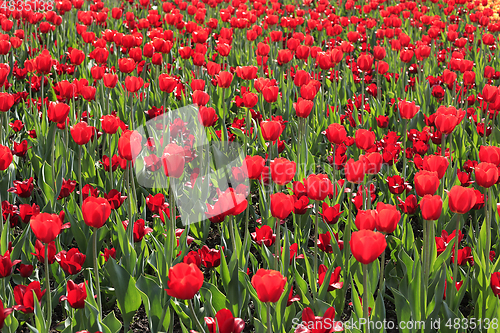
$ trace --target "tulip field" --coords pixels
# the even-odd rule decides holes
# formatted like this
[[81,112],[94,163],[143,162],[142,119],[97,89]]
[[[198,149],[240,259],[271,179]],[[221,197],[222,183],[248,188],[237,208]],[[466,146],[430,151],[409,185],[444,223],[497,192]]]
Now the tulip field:
[[295,0],[91,0],[13,0],[0,3],[0,332],[56,332],[295,333],[372,332],[500,332],[500,12],[498,3],[486,0]]

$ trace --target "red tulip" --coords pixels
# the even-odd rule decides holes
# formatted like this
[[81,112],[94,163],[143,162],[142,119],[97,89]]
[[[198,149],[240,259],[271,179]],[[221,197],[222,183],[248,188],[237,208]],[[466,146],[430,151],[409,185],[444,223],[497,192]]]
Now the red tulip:
[[279,192],[281,193],[276,193],[271,195],[271,215],[276,218],[280,220],[286,219],[290,214],[293,210],[294,206],[294,200],[292,196]]
[[41,286],[39,281],[32,281],[28,286],[20,285],[16,285],[14,288],[14,297],[17,304],[13,308],[16,310],[21,311],[25,313],[34,313],[34,294],[35,294],[38,302],[39,302],[47,290],[41,290]]
[[367,54],[363,54],[359,56],[357,60],[357,64],[359,68],[360,69],[365,72],[369,72],[372,68],[373,64],[373,58],[371,55]]
[[[340,277],[341,267],[339,266],[340,267],[336,267],[332,273],[328,282],[328,286],[327,291],[332,291],[336,289],[342,289],[343,285],[343,282],[340,282]],[[326,277],[326,273],[328,272],[328,268],[325,265],[321,264],[318,268],[318,284],[319,286],[323,285],[323,283]]]
[[282,126],[280,122],[276,121],[262,121],[260,125],[261,127],[261,132],[264,139],[264,140],[269,141],[275,141],[278,139],[282,132]]
[[131,161],[136,159],[142,149],[142,137],[137,131],[127,130],[122,133],[119,139],[118,144],[118,152],[121,157],[128,161]]
[[[0,278],[5,278],[11,275],[13,266],[14,266],[21,262],[21,260],[17,260],[11,261],[11,254],[9,250],[7,250],[4,255],[0,255]],[[1,313],[0,316],[1,318]]]
[[161,91],[169,93],[172,93],[173,91],[177,85],[176,79],[172,77],[167,74],[160,74],[158,78],[159,87]]
[[54,102],[50,102],[47,112],[48,119],[53,122],[58,123],[64,123],[66,120],[68,116],[70,110],[70,106],[64,103]]
[[301,118],[307,118],[311,112],[314,105],[312,101],[300,98],[299,98],[295,104],[294,102],[294,106],[296,113],[296,115]]
[[120,126],[120,122],[119,118],[114,115],[105,115],[100,118],[102,129],[105,133],[110,134],[115,134]]
[[114,88],[116,85],[118,81],[118,75],[109,73],[103,75],[103,82],[106,88]]
[[70,53],[70,60],[73,65],[77,66],[81,64],[84,60],[85,58],[85,54],[83,51],[76,49],[72,49]]
[[125,79],[125,86],[127,91],[133,93],[137,92],[144,84],[142,77],[128,76]]
[[449,162],[447,158],[443,156],[439,155],[429,155],[424,158],[423,165],[422,165],[424,170],[437,172],[438,178],[441,179],[443,178],[445,174],[449,164]]
[[352,233],[350,243],[351,252],[357,261],[363,264],[367,264],[371,263],[377,259],[385,250],[387,245],[386,240],[384,234],[370,230],[361,230]]
[[58,236],[61,231],[62,226],[62,222],[58,214],[54,214],[44,213],[40,213],[31,219],[30,224],[31,228],[37,239],[46,244],[51,242]]
[[277,184],[281,186],[285,185],[291,181],[295,175],[296,171],[296,162],[290,161],[285,158],[277,158],[272,161],[270,165],[271,173],[271,177],[273,181]]
[[413,118],[419,111],[420,110],[420,106],[416,106],[415,102],[410,102],[403,100],[398,103],[399,113],[400,111],[401,118],[406,119],[408,120]]
[[431,195],[435,194],[440,185],[440,181],[437,172],[422,170],[415,174],[414,178],[415,188],[418,196],[422,197],[429,194]]
[[199,268],[194,264],[187,264],[182,262],[171,267],[168,273],[168,280],[167,284],[168,288],[166,290],[168,295],[176,298],[185,300],[192,299],[199,290],[203,284],[204,278],[203,274]]
[[9,111],[12,106],[14,105],[15,101],[14,95],[10,94],[6,92],[0,92],[0,110],[1,112],[5,112]]
[[258,155],[253,155],[255,156],[246,156],[245,160],[245,164],[247,169],[247,174],[249,179],[260,179],[263,169],[265,165],[265,161],[262,157]]
[[119,69],[122,73],[126,73],[128,74],[134,71],[134,70],[136,66],[136,62],[131,58],[122,58],[118,60],[118,65]]
[[209,269],[220,266],[221,255],[221,251],[219,250],[212,249],[208,248],[209,247],[205,245],[200,249],[198,250],[199,256],[200,254],[202,264],[207,268]]
[[430,220],[434,221],[438,220],[441,215],[442,209],[442,198],[438,195],[433,196],[428,194],[421,199],[420,204],[420,208],[422,212],[422,216],[424,220]]
[[479,152],[479,158],[481,162],[484,162],[491,163],[497,166],[500,166],[500,147],[494,146],[481,146]]
[[13,156],[11,151],[8,147],[1,145],[0,146],[0,170],[3,171],[7,169],[10,165],[13,159]]
[[60,297],[59,301],[68,301],[71,307],[75,309],[83,309],[85,306],[85,300],[87,297],[86,285],[85,282],[78,284],[74,283],[72,280],[68,280],[67,285],[67,294]]
[[325,199],[328,194],[333,192],[333,188],[332,184],[327,175],[323,174],[315,175],[313,174],[308,176],[304,183],[307,195],[311,200],[321,201]]
[[223,72],[219,72],[219,74],[217,77],[217,85],[222,88],[229,88],[231,85],[233,79],[233,75],[231,72],[221,71]]
[[500,272],[496,272],[494,273],[493,274],[492,272],[490,285],[495,296],[500,298]]
[[377,205],[377,213],[375,221],[375,226],[378,231],[386,233],[392,233],[396,228],[401,218],[401,214],[395,206],[379,202]]
[[360,230],[372,230],[372,232],[375,228],[375,221],[378,213],[377,210],[360,210],[356,216],[355,223],[356,227]]
[[73,126],[71,126],[71,134],[74,141],[79,145],[83,145],[87,144],[90,140],[92,136],[94,131],[94,127],[92,126],[88,126],[88,124],[87,123],[82,121],[78,123]]
[[326,134],[328,140],[332,143],[339,145],[345,142],[345,141],[347,137],[347,133],[345,129],[342,125],[335,123],[331,124],[331,126],[330,124],[324,133]]
[[363,160],[365,165],[365,173],[370,175],[374,175],[379,173],[381,169],[383,161],[383,155],[377,152],[372,152],[367,154],[365,154],[362,158],[360,155],[360,160]]
[[50,73],[52,66],[52,59],[50,54],[48,50],[44,49],[41,54],[37,56],[34,60],[34,64],[36,71],[40,74],[45,74],[45,75]]
[[444,134],[450,134],[459,123],[461,122],[465,115],[465,111],[461,110],[457,110],[455,107],[451,106],[450,107],[440,106],[436,112],[436,117],[434,122],[438,130]]
[[499,176],[498,167],[494,164],[485,162],[481,162],[474,168],[475,172],[476,183],[481,187],[488,188],[494,185],[498,180]]
[[358,129],[355,134],[355,141],[356,145],[359,149],[366,150],[372,148],[375,143],[375,133],[369,130],[362,129]]
[[204,319],[206,324],[208,328],[209,333],[242,333],[245,327],[245,323],[243,319],[239,318],[234,318],[230,310],[226,309],[220,309],[215,316],[215,319],[210,317],[205,317]]
[[169,143],[165,148],[163,152],[162,159],[162,163],[164,168],[164,172],[167,177],[180,178],[184,170],[185,160],[185,152],[183,148],[174,143]]
[[260,268],[255,274],[252,278],[251,281],[252,286],[255,288],[258,297],[261,302],[265,303],[269,302],[274,303],[278,301],[283,293],[287,280],[287,278],[282,276],[280,272],[272,270],[267,270]]
[[261,228],[256,227],[255,232],[251,233],[252,238],[256,243],[258,245],[262,245],[263,242],[266,247],[269,247],[274,244],[276,237],[276,236],[273,232],[272,228],[266,225],[264,225],[260,227]]
[[363,182],[365,174],[365,164],[363,160],[354,161],[354,159],[350,158],[347,162],[344,169],[345,173],[346,180],[353,183],[359,184]]
[[105,224],[111,213],[111,207],[107,199],[103,198],[87,197],[89,198],[85,199],[82,205],[82,213],[84,221],[88,226],[96,228],[101,228]]
[[205,107],[203,106],[199,108],[199,117],[198,117],[201,124],[205,127],[209,127],[213,126],[217,122],[218,118],[214,108],[210,107]]
[[490,103],[494,103],[496,100],[499,94],[499,91],[497,87],[487,84],[483,87],[482,92],[482,96],[485,102]]
[[450,210],[455,213],[464,214],[471,210],[474,206],[476,202],[476,195],[473,189],[460,186],[457,185],[452,187],[452,189],[448,193],[449,202],[448,202]]
[[68,251],[63,250],[55,256],[56,260],[66,274],[71,275],[77,274],[81,271],[87,255],[81,253],[78,248],[72,248]]

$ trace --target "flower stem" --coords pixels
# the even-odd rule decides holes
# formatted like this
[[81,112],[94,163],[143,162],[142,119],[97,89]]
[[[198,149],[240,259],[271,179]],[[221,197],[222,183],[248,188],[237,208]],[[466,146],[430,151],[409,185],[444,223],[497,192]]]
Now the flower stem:
[[384,273],[385,267],[385,256],[386,258],[385,249],[382,253],[381,260],[380,269],[379,288],[379,292],[381,296],[383,292]]
[[[368,323],[369,319],[369,315],[368,298],[368,283],[367,279],[368,271],[368,266],[367,264],[363,264],[363,316],[367,321]],[[369,333],[370,331],[369,325],[367,325],[367,332]]]
[[456,224],[456,231],[454,247],[455,246],[454,252],[454,256],[453,275],[453,283],[455,283],[459,280],[457,280],[458,270],[458,256],[459,238],[460,220],[462,216],[462,214],[458,214],[458,216]]
[[281,240],[280,220],[277,218],[275,218],[276,230],[275,249],[275,268],[277,271],[281,271],[279,263],[281,248],[280,244],[281,244],[280,240]]
[[189,306],[191,310],[195,321],[198,327],[202,333],[205,333],[205,331],[202,326],[196,315],[192,299],[190,299],[189,302]]
[[313,274],[317,274],[318,272],[318,243],[317,245],[318,239],[318,227],[319,207],[319,202],[317,199],[315,202],[315,211],[316,209],[315,216],[315,228],[314,247],[314,269]]
[[78,181],[80,188],[80,205],[83,204],[83,186],[81,174],[81,170],[82,152],[82,147],[83,146],[79,145],[78,150],[78,156],[77,173]]
[[267,329],[268,333],[272,333],[272,328],[271,311],[271,305],[268,301],[268,303],[266,303],[267,309]]
[[402,150],[403,156],[403,167],[402,165],[403,171],[403,176],[404,180],[406,180],[406,176],[407,158],[406,154],[407,136],[408,138],[407,131],[408,121],[406,118],[404,121],[403,140],[403,152]]
[[97,241],[98,228],[94,228],[93,239],[93,258],[94,272],[96,287],[97,300],[99,313],[98,314],[98,320],[101,321],[102,315],[102,306],[100,289],[99,274],[99,270],[97,258],[98,258]]
[[175,202],[175,198],[173,192],[173,188],[170,188],[169,199],[170,216],[171,228],[170,226],[171,232],[171,252],[170,250],[171,259],[170,263],[173,263],[174,259],[175,259],[174,254],[175,249],[176,245],[176,215]]
[[46,291],[47,299],[47,331],[50,331],[50,329],[52,321],[52,303],[50,287],[50,276],[49,271],[48,254],[48,250],[49,244],[45,244],[45,256],[44,256],[45,274]]

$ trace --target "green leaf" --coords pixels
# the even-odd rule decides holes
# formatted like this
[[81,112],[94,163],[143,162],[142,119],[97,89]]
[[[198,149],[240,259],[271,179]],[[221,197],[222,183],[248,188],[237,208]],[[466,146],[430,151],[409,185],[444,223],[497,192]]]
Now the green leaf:
[[110,258],[105,266],[106,271],[115,290],[115,295],[118,301],[118,306],[120,310],[126,327],[128,327],[133,318],[136,311],[140,306],[142,302],[141,295],[136,286],[134,278],[122,267],[118,265],[114,259]]

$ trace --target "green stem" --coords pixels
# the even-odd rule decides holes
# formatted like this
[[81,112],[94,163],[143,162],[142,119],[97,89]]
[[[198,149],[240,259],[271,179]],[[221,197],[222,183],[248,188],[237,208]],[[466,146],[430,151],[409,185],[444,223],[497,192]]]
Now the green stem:
[[77,173],[78,181],[80,188],[80,204],[83,204],[83,186],[81,174],[81,170],[82,152],[82,147],[83,146],[79,145],[78,150],[78,154]]
[[276,229],[275,248],[275,268],[277,271],[281,271],[279,263],[281,249],[280,244],[281,244],[280,239],[281,239],[280,228],[280,220],[276,218],[275,219]]
[[175,202],[175,198],[173,192],[173,188],[171,188],[170,191],[169,196],[170,218],[171,228],[170,226],[171,232],[171,243],[170,245],[171,249],[170,253],[171,257],[171,262],[172,264],[175,258],[174,253],[176,245],[176,233],[175,235],[176,227],[176,215]]
[[45,244],[45,258],[44,256],[45,274],[46,291],[47,301],[47,331],[50,331],[50,329],[52,321],[52,303],[50,287],[50,276],[49,271],[48,254],[48,250],[49,244]]
[[[315,227],[314,246],[314,269],[313,274],[318,274],[318,246],[317,244],[319,231],[318,233],[319,208],[319,202],[317,199],[315,202],[315,211],[316,209],[315,216]],[[315,289],[316,291],[316,286]]]
[[231,240],[232,241],[233,253],[238,250],[237,249],[235,234],[233,222],[233,216],[230,216],[229,223],[229,228]]
[[404,121],[403,140],[403,152],[402,150],[403,156],[403,167],[402,165],[403,171],[403,176],[404,180],[406,180],[407,158],[406,154],[407,136],[408,138],[407,131],[408,121],[406,118]]
[[101,321],[102,315],[102,306],[100,289],[99,274],[99,268],[97,259],[98,257],[97,240],[98,228],[94,228],[93,239],[93,258],[94,272],[96,288],[97,300],[99,313],[98,314],[98,320]]
[[454,245],[455,247],[454,252],[454,256],[453,275],[453,283],[456,283],[458,278],[458,255],[459,239],[460,221],[462,217],[462,214],[459,214],[457,219],[456,226],[455,244]]
[[[363,317],[365,318],[367,323],[368,323],[369,319],[368,288],[368,282],[367,278],[368,274],[368,265],[366,264],[362,264],[363,268]],[[368,324],[366,327],[366,332],[370,333],[370,328]]]
[[189,300],[189,304],[190,310],[191,310],[195,321],[198,327],[202,333],[205,333],[205,331],[198,318],[196,315],[192,299]]
[[113,151],[112,153],[111,138],[111,134],[107,134],[108,138],[109,157],[109,166],[110,184],[110,190],[114,188],[113,173],[112,159]]
[[385,259],[386,255],[385,250],[382,252],[380,268],[379,288],[379,292],[382,296],[383,290],[384,277],[385,265]]
[[266,303],[267,311],[267,332],[269,333],[273,333],[272,328],[271,311],[271,305],[268,301],[268,303]]

